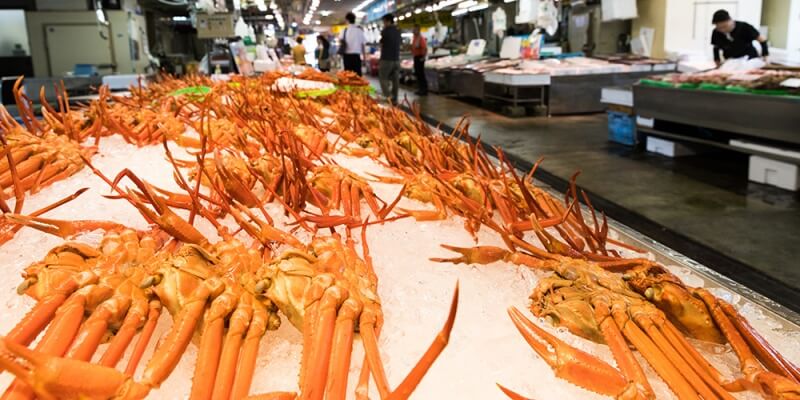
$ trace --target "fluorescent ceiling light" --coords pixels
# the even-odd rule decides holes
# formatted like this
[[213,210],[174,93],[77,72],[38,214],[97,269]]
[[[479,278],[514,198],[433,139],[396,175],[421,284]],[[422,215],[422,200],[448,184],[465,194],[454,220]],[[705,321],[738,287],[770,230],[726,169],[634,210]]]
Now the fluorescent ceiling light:
[[483,3],[479,4],[469,8],[468,11],[471,12],[477,11],[485,9],[489,7],[489,4],[487,3]]
[[467,13],[468,11],[468,9],[464,8],[460,8],[455,10],[450,14],[453,16],[459,16]]
[[330,10],[323,10],[319,11],[319,13],[321,16],[326,17],[332,14],[333,12]]
[[475,0],[467,0],[469,1],[464,1],[458,4],[457,7],[457,8],[461,9],[465,9],[476,5],[479,3]]
[[418,14],[422,13],[422,9],[421,8],[417,8],[414,10],[414,14]]

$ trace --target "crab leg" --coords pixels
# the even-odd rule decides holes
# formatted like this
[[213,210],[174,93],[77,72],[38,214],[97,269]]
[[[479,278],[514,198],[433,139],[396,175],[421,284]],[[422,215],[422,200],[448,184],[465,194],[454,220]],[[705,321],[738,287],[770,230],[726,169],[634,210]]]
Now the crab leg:
[[97,282],[97,276],[90,272],[84,272],[72,277],[65,281],[46,297],[40,300],[36,305],[7,335],[6,340],[23,345],[29,345],[38,335],[58,314],[61,307],[74,292],[80,288],[93,283]]
[[212,298],[222,290],[222,283],[214,279],[207,279],[193,291],[185,306],[175,318],[173,326],[167,336],[162,339],[153,356],[150,360],[144,372],[143,379],[145,383],[153,387],[157,387],[166,379],[176,366],[189,343],[199,320],[202,316],[209,298]]
[[268,323],[268,315],[266,311],[263,307],[255,307],[244,341],[241,348],[236,369],[236,373],[229,398],[236,399],[244,398],[249,392],[254,373],[256,360],[260,341],[266,331]]
[[[83,316],[88,297],[93,287],[87,286],[72,295],[58,310],[52,323],[37,346],[36,351],[45,355],[62,356],[69,348],[83,321]],[[14,380],[3,395],[1,400],[22,399],[34,399],[34,389],[26,383],[24,379],[18,379]]]
[[126,367],[125,373],[129,375],[133,375],[144,352],[152,336],[162,309],[161,302],[153,300],[149,304],[148,316],[132,354]]
[[611,350],[615,360],[623,376],[634,385],[631,389],[635,389],[637,393],[646,398],[654,398],[655,395],[639,363],[635,358],[626,341],[623,335],[610,313],[609,301],[606,299],[594,299],[593,304],[595,312],[595,317],[599,323],[603,337]]
[[[314,323],[316,327],[312,334],[310,353],[307,359],[305,379],[300,385],[300,398],[317,400],[323,398],[329,370],[330,361],[337,310],[347,296],[347,291],[336,285],[330,285],[333,279],[322,275],[312,279],[312,287],[307,289],[313,295],[306,300],[306,307],[311,306],[308,301],[316,303],[317,312]],[[318,297],[313,294],[321,291]],[[317,289],[313,287],[319,285]]]
[[681,356],[687,365],[698,374],[709,387],[720,397],[726,399],[732,399],[731,395],[722,387],[722,379],[718,371],[705,360],[686,340],[672,323],[660,317],[654,322],[663,336]]
[[84,323],[74,341],[74,345],[67,354],[67,358],[85,361],[89,361],[99,345],[103,337],[107,332],[110,320],[118,318],[126,313],[130,306],[131,302],[130,297],[123,295],[115,295],[115,296],[101,303],[87,319]]
[[133,299],[129,308],[121,325],[110,342],[108,347],[99,361],[99,365],[111,367],[115,367],[131,342],[138,329],[144,324],[148,308],[147,300],[141,299],[139,300]]
[[449,311],[448,316],[444,325],[422,357],[412,369],[398,387],[393,391],[389,397],[390,400],[401,399],[407,399],[419,384],[424,376],[449,342],[450,334],[452,330],[457,312],[459,295],[459,286],[457,282],[454,292]]
[[326,393],[328,398],[334,400],[345,399],[352,351],[355,322],[358,318],[361,312],[361,303],[351,298],[347,298],[342,304],[338,312],[334,329],[333,349],[331,356],[330,368],[331,373],[328,378]]
[[662,353],[668,361],[672,363],[691,386],[692,386],[703,399],[710,399],[720,397],[726,399],[734,399],[720,386],[715,382],[715,390],[709,387],[702,377],[692,368],[677,368],[686,365],[690,365],[688,361],[689,357],[682,355],[679,351],[675,349],[656,326],[649,316],[640,313],[632,309],[633,318],[636,323],[646,332],[648,336]]
[[442,329],[417,363],[394,391],[390,391],[381,359],[378,347],[375,325],[377,318],[377,310],[368,307],[362,312],[360,330],[370,371],[372,371],[381,399],[407,399],[421,381],[424,376],[447,345],[453,326],[457,310],[459,289],[456,285],[448,316]]
[[656,371],[675,393],[680,399],[700,399],[696,391],[673,364],[669,362],[667,358],[658,347],[635,323],[631,323],[630,318],[624,305],[615,303],[612,307],[612,315],[616,323],[621,329],[624,335],[640,352],[647,361]]
[[23,386],[28,389],[28,398],[37,397],[44,400],[54,400],[64,398],[113,398],[140,399],[144,398],[148,391],[148,387],[134,383],[128,376],[111,368],[94,365],[82,361],[66,359],[30,349],[4,339],[0,337],[0,365],[9,369]]
[[196,365],[191,387],[190,399],[210,399],[213,391],[223,343],[223,334],[225,326],[225,317],[229,315],[236,305],[236,298],[231,292],[225,292],[218,296],[212,301],[209,309],[205,316]]
[[243,341],[248,331],[248,327],[253,315],[252,299],[246,296],[242,296],[229,321],[229,327],[223,345],[218,368],[211,398],[216,399],[229,399],[236,372],[236,366],[240,353],[240,349]]
[[508,312],[514,324],[531,347],[554,371],[557,377],[564,379],[578,386],[594,392],[610,396],[615,396],[623,392],[628,384],[624,376],[618,371],[606,363],[589,354],[574,348],[537,326],[526,317],[515,307],[511,307]]
[[742,387],[754,390],[766,395],[773,396],[777,398],[800,398],[800,385],[791,379],[765,370],[751,351],[747,343],[738,331],[735,325],[723,310],[718,299],[705,289],[696,289],[695,293],[706,303],[714,320],[730,344],[739,359],[741,368],[744,378],[736,381],[729,385],[734,388]]
[[800,369],[785,358],[776,350],[754,329],[750,325],[746,319],[739,314],[732,305],[719,299],[717,302],[722,310],[729,318],[740,334],[746,341],[750,347],[757,355],[760,361],[771,371],[786,377],[800,384]]

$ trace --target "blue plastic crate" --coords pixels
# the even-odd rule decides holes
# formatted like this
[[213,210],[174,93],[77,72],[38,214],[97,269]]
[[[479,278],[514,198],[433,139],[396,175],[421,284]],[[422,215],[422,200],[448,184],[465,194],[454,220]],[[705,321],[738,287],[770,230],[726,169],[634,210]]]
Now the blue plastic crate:
[[636,144],[636,129],[635,116],[616,111],[607,111],[608,119],[609,140],[615,142],[631,146]]

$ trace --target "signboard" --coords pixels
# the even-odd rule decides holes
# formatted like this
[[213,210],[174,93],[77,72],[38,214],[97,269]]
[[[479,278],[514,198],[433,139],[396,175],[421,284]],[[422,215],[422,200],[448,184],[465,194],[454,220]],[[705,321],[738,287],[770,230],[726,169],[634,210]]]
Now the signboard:
[[235,36],[234,29],[234,23],[233,14],[227,13],[204,14],[198,13],[196,17],[196,28],[198,32],[198,38],[204,39],[206,38],[233,37]]
[[520,49],[520,54],[521,58],[526,59],[540,59],[540,53],[541,45],[544,40],[543,35],[535,32],[526,37],[523,37],[521,42]]
[[367,13],[366,20],[367,22],[371,22],[377,20],[381,18],[386,14],[394,12],[397,8],[397,0],[376,0],[375,2],[371,3],[366,12]]

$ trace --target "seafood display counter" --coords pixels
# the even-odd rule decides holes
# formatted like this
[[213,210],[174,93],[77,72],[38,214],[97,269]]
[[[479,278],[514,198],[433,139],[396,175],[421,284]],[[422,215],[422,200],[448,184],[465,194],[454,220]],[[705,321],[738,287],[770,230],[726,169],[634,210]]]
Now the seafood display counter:
[[643,78],[675,70],[675,64],[646,59],[637,64],[626,64],[619,60],[606,60],[582,57],[573,57],[562,60],[524,60],[490,59],[462,65],[451,65],[445,68],[437,65],[437,69],[431,69],[439,75],[446,73],[448,87],[456,96],[487,101],[500,101],[514,106],[535,104],[545,106],[549,115],[580,114],[602,112],[605,108],[600,101],[602,88],[617,86],[629,86]]
[[[800,133],[797,128],[800,124],[800,97],[744,93],[721,90],[704,90],[654,86],[645,84],[636,84],[634,88],[634,103],[637,114],[642,117],[665,121],[675,122],[691,126],[720,130],[751,138],[789,143],[795,145],[800,144]],[[715,145],[721,145],[716,142],[706,141],[690,132],[677,132],[677,138]],[[673,133],[659,130],[645,128],[647,132],[659,135],[669,135]]]
[[660,398],[743,399],[800,395],[799,316],[698,264],[609,219],[593,208],[574,180],[564,194],[537,182],[535,171],[517,171],[501,152],[492,158],[460,123],[454,132],[440,132],[398,108],[382,106],[368,96],[367,83],[351,73],[333,77],[308,70],[299,78],[274,71],[258,78],[234,77],[223,83],[196,76],[183,80],[165,77],[143,88],[132,88],[129,98],[111,97],[105,89],[86,108],[45,107],[42,120],[26,113],[20,125],[0,109],[3,142],[0,253],[8,279],[0,280],[0,369],[0,385],[7,398],[240,398],[259,394],[272,399],[316,398],[347,399],[361,398],[480,399],[523,398],[516,392],[539,399]]

